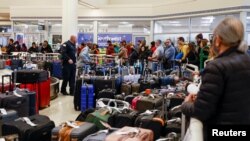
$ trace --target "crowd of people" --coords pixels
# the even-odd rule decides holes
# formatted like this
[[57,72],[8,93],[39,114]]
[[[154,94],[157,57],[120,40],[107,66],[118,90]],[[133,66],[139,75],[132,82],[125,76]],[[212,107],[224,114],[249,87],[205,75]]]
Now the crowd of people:
[[8,41],[8,45],[4,47],[1,48],[2,52],[5,52],[10,55],[13,52],[21,52],[38,53],[53,53],[53,51],[51,47],[48,42],[48,41],[45,40],[42,44],[41,42],[38,46],[35,42],[33,42],[31,47],[28,48],[25,43],[23,43],[20,45],[19,41],[14,41],[13,39],[9,39]]
[[[176,61],[180,63],[187,63],[192,64],[198,66],[201,70],[204,69],[204,65],[205,61],[213,57],[213,53],[210,49],[210,42],[204,38],[202,32],[196,36],[196,42],[185,42],[185,39],[183,37],[179,37],[177,41],[177,45],[175,46],[171,39],[166,39],[164,42],[160,40],[152,41],[148,47],[145,40],[140,40],[134,45],[131,43],[127,43],[125,40],[121,41],[119,45],[116,43],[112,43],[111,41],[107,41],[106,55],[117,56],[122,59],[123,63],[130,66],[134,66],[137,61],[144,62],[148,63],[149,61],[154,62],[158,62],[162,65],[164,69],[168,69],[172,67],[172,63]],[[82,64],[83,63],[87,63],[91,62],[91,58],[90,58],[89,54],[99,54],[100,52],[98,44],[85,43],[81,43],[77,50],[77,54]]]

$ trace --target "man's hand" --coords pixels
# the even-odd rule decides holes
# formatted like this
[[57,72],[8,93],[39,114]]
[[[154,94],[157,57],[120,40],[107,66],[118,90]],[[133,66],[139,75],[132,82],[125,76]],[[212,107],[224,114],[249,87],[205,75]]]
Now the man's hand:
[[189,94],[185,99],[184,103],[185,102],[194,102],[196,100],[197,96],[197,94]]
[[73,64],[73,60],[71,59],[69,59],[68,62],[69,64]]

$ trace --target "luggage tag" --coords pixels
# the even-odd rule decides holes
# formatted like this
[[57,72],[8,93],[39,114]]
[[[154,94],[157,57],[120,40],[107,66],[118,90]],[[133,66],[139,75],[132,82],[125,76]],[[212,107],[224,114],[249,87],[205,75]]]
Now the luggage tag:
[[79,126],[78,126],[73,122],[67,121],[65,122],[67,126],[74,128],[79,128]]
[[24,122],[25,122],[29,125],[33,127],[37,126],[38,125],[32,122],[31,121],[28,117],[24,117],[22,118]]
[[5,109],[1,108],[0,111],[2,115],[7,115],[7,111]]
[[23,96],[19,94],[15,91],[13,91],[13,95],[18,96],[16,97],[21,97]]
[[140,130],[136,128],[132,128],[126,131],[117,131],[116,134],[119,135],[126,135],[135,134],[135,135],[139,133],[140,131]]

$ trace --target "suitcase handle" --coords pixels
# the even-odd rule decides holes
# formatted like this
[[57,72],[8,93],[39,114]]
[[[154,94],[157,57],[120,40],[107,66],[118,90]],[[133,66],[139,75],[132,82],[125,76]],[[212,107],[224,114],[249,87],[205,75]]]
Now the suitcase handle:
[[8,77],[9,79],[9,91],[11,91],[11,83],[12,85],[11,80],[11,75],[3,75],[2,78],[2,93],[4,93],[4,78]]

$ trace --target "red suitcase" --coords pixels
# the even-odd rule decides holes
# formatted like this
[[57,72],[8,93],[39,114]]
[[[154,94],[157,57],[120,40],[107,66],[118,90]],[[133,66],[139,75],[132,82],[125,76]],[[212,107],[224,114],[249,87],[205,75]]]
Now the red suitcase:
[[39,99],[38,97],[39,101],[39,106],[40,108],[44,108],[48,106],[50,106],[50,77],[48,80],[40,82],[38,84],[39,89],[37,90],[39,91],[38,93]]
[[11,66],[11,59],[7,59],[5,63],[6,66]]
[[36,101],[35,99],[36,103],[36,111],[37,115],[39,112],[39,108],[38,95],[38,91],[39,93],[38,89],[39,91],[38,83],[29,83],[27,84],[20,84],[20,88],[25,89],[29,89],[27,90],[36,92]]

